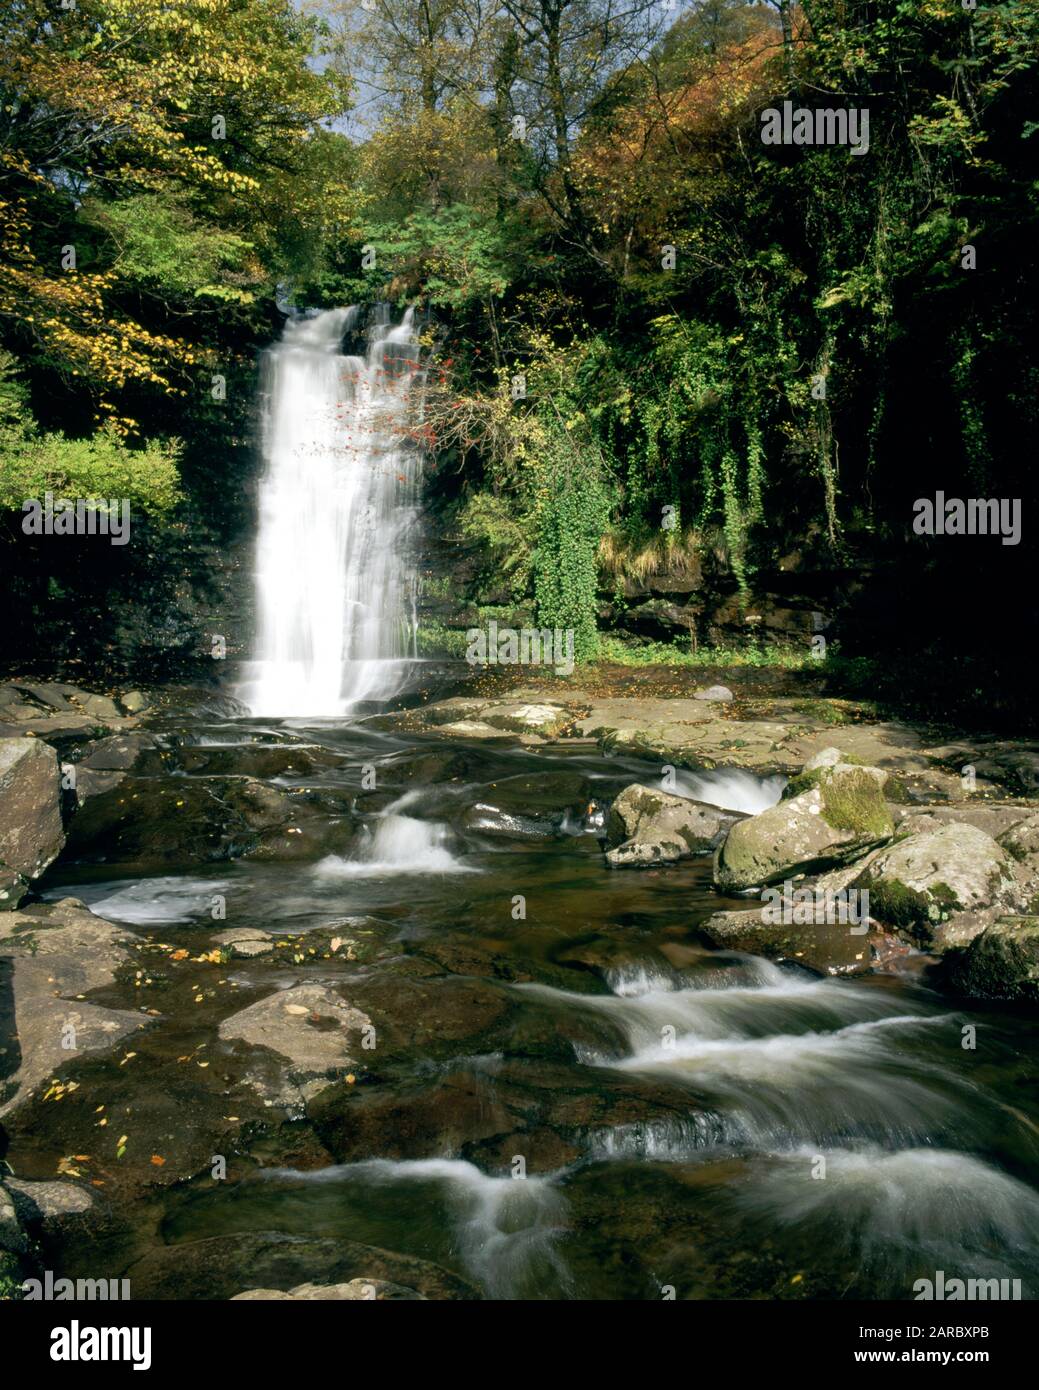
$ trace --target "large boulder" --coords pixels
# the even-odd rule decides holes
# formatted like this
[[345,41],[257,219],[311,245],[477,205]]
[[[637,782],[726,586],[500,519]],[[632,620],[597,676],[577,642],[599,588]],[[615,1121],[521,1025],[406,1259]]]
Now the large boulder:
[[647,867],[709,852],[717,846],[727,831],[741,819],[739,814],[668,793],[642,784],[633,784],[622,791],[612,805],[607,822],[607,862],[613,867]]
[[1000,919],[977,936],[966,947],[949,951],[943,958],[939,972],[940,982],[955,993],[974,998],[1012,1001],[1031,1004],[1039,1004],[1039,917],[1013,917]]
[[0,738],[0,910],[13,910],[21,903],[32,880],[38,877],[57,856],[63,847],[64,839],[60,809],[61,777],[56,752],[50,745],[33,738]]
[[715,856],[714,879],[722,891],[737,891],[782,881],[801,873],[811,873],[848,863],[890,838],[895,828],[884,794],[888,774],[876,768],[839,764],[812,769],[790,783],[789,792],[776,806],[733,825]]
[[886,925],[937,951],[965,943],[988,925],[984,912],[1000,905],[1010,906],[1016,897],[1012,863],[998,842],[977,827],[962,823],[953,823],[904,838],[874,857],[856,882],[857,888],[868,890],[871,914]]

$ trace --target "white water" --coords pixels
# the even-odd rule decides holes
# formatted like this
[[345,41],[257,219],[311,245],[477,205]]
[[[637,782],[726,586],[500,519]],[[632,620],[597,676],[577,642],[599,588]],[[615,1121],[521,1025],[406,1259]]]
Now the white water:
[[661,790],[669,790],[675,794],[724,809],[754,815],[768,809],[779,801],[788,779],[780,775],[761,776],[736,767],[696,773],[679,769],[675,774],[673,786],[663,780],[660,784]]
[[416,527],[420,453],[406,438],[415,413],[414,386],[422,378],[411,309],[395,327],[384,317],[372,330],[365,358],[341,354],[343,335],[357,325],[357,309],[337,309],[289,319],[281,342],[266,355],[265,468],[261,486],[259,531],[256,556],[257,635],[254,659],[246,665],[237,693],[254,715],[340,717],[361,701],[386,700],[399,691],[415,654],[415,575],[409,556]]
[[[699,980],[636,969],[611,972],[609,995],[579,994],[536,983],[512,986],[557,1011],[562,1021],[582,1016],[600,1021],[602,1042],[574,1041],[575,1056],[583,1065],[637,1074],[689,1089],[708,1116],[693,1133],[687,1125],[650,1136],[657,1156],[674,1140],[676,1157],[720,1138],[764,1151],[797,1142],[826,1143],[844,1137],[915,1144],[949,1136],[971,1088],[969,1078],[951,1074],[927,1058],[927,1034],[955,1025],[955,1016],[925,1011],[923,1006],[842,981],[813,979],[782,970],[765,960],[749,959],[739,968]],[[619,1136],[619,1149],[647,1141],[645,1135]]]
[[456,859],[446,846],[449,838],[447,828],[441,823],[423,821],[400,815],[386,813],[378,822],[374,834],[358,859],[346,859],[340,856],[328,856],[315,866],[315,874],[325,878],[371,876],[384,876],[394,874],[462,873],[477,872]]
[[431,1184],[440,1188],[455,1233],[458,1251],[468,1272],[477,1278],[490,1298],[515,1297],[540,1266],[550,1265],[565,1283],[567,1274],[554,1248],[565,1227],[567,1204],[552,1176],[500,1177],[488,1175],[466,1160],[439,1157],[419,1160],[376,1159],[305,1172],[289,1169],[264,1170],[263,1178],[304,1184],[323,1183],[359,1183],[371,1189],[385,1184]]

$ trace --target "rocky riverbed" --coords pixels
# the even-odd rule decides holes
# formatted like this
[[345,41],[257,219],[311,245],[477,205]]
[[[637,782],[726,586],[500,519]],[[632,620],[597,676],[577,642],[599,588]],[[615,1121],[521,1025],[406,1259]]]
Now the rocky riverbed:
[[[1039,973],[1039,747],[883,720],[874,709],[731,671],[638,697],[622,674],[585,683],[480,682],[347,722],[255,720],[212,691],[91,691],[25,679],[0,685],[0,1275],[8,1292],[45,1269],[74,1278],[126,1278],[139,1298],[293,1298],[658,1297],[908,1297],[912,1273],[958,1257],[1029,1279],[1039,1270],[1039,1116],[1034,1059]],[[824,1156],[834,1182],[813,1187],[807,1155]]]

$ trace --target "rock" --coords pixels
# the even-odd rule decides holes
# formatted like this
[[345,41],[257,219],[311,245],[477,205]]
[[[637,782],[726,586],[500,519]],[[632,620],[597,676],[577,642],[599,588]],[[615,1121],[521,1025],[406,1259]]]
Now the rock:
[[835,747],[827,747],[820,750],[803,765],[802,774],[825,768],[830,768],[845,761],[842,751]]
[[270,1300],[287,1301],[402,1301],[424,1300],[425,1296],[412,1289],[385,1280],[356,1278],[345,1283],[329,1285],[301,1284],[286,1292],[273,1289],[254,1289],[233,1296],[232,1301]]
[[1010,898],[1014,878],[1008,857],[993,838],[971,825],[955,823],[907,837],[875,856],[856,882],[856,887],[870,891],[870,911],[878,920],[937,950],[963,944],[987,925],[977,914]]
[[138,714],[147,708],[149,703],[147,698],[140,690],[132,690],[120,695],[120,702],[124,710],[130,714]]
[[127,1271],[135,1298],[230,1300],[247,1285],[256,1288],[290,1291],[305,1281],[325,1285],[377,1279],[415,1290],[429,1300],[478,1299],[479,1293],[462,1278],[426,1260],[346,1240],[269,1231],[225,1235],[155,1247]]
[[737,891],[848,863],[889,838],[895,829],[881,790],[888,775],[879,769],[839,764],[808,773],[812,783],[759,815],[736,822],[715,854],[714,883],[724,891]]
[[57,756],[53,748],[37,739],[0,739],[0,910],[13,910],[22,901],[32,880],[39,876],[58,855],[65,843],[60,811],[61,779]]
[[140,776],[128,774],[118,784],[98,791],[87,781],[85,802],[69,823],[66,857],[72,861],[139,867],[219,861],[247,855],[271,861],[314,859],[347,848],[354,830],[350,793],[333,789],[294,792],[247,777],[216,777]]
[[[0,1116],[22,1102],[63,1067],[88,1052],[107,1049],[153,1020],[140,1014],[89,1003],[80,996],[114,982],[117,970],[130,959],[124,944],[137,939],[130,932],[94,916],[80,901],[71,898],[22,909],[0,922],[0,962],[13,964],[14,1033],[0,1042],[18,1061],[0,1083]],[[71,1037],[75,1047],[66,1046]]]
[[901,807],[896,818],[899,833],[917,834],[925,830],[937,829],[944,825],[955,822],[972,825],[998,840],[1015,827],[1025,822],[1033,814],[1029,808],[1013,803],[1006,804],[978,800],[936,804],[917,809]]
[[937,974],[940,983],[955,993],[978,999],[1002,1000],[1032,1004],[1039,1003],[1039,916],[1002,918],[976,936],[966,947],[951,950],[944,955]]
[[265,1066],[259,1060],[247,1079],[265,1100],[297,1110],[339,1076],[359,1066],[363,1030],[373,1028],[370,1017],[345,1002],[331,987],[315,983],[298,985],[265,998],[224,1020],[219,1027],[219,1037],[225,1041],[242,1041],[251,1046],[269,1050],[289,1063],[288,1070],[283,1066]]
[[728,687],[721,685],[714,685],[707,688],[694,692],[693,698],[699,700],[721,702],[728,702],[734,699],[733,693]]
[[607,838],[610,845],[606,858],[611,867],[647,867],[655,864],[674,862],[692,855],[709,852],[718,845],[722,836],[742,818],[738,814],[639,784],[633,784],[622,791],[614,801],[607,819]]
[[110,697],[95,694],[91,694],[82,699],[81,706],[85,713],[102,720],[119,720],[121,711]]
[[30,1181],[9,1177],[3,1183],[11,1194],[20,1218],[25,1225],[38,1222],[44,1225],[59,1223],[66,1218],[81,1216],[93,1210],[95,1206],[95,1200],[87,1189],[70,1182],[50,1181]]
[[213,938],[218,944],[230,946],[232,955],[249,958],[274,951],[274,943],[269,934],[259,929],[251,928],[236,928],[221,933]]
[[482,722],[496,729],[535,734],[553,738],[572,722],[573,714],[566,708],[556,705],[543,703],[503,704],[485,707],[481,712]]
[[[590,805],[591,790],[589,780],[581,774],[562,772],[545,772],[535,776],[527,774],[503,778],[485,785],[479,802],[465,810],[461,818],[460,827],[481,834],[521,839],[554,835],[568,826],[575,827],[581,825]],[[444,802],[444,814],[450,814],[450,802]]]
[[822,975],[849,975],[870,971],[874,957],[873,944],[868,933],[853,934],[851,924],[838,922],[801,924],[767,921],[760,908],[745,911],[724,911],[715,913],[696,929],[712,945],[720,949],[764,956],[776,960],[791,960]]
[[21,1254],[27,1250],[27,1241],[21,1227],[13,1197],[5,1188],[5,1184],[0,1184],[0,1251]]
[[101,771],[133,771],[145,755],[156,748],[158,742],[151,734],[135,732],[109,736],[92,743],[76,765],[77,770],[84,768]]
[[1030,814],[996,835],[997,842],[1016,862],[1023,864],[1029,864],[1039,858],[1039,815]]

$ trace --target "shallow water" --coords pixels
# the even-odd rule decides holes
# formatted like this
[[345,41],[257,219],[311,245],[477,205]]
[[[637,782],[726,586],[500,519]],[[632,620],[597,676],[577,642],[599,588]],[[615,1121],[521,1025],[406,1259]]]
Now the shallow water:
[[[967,1014],[908,975],[821,979],[798,967],[705,949],[696,926],[717,907],[741,905],[713,893],[708,858],[656,871],[609,871],[600,852],[602,806],[626,783],[655,777],[649,765],[580,746],[566,753],[386,735],[355,724],[208,720],[167,727],[169,745],[249,751],[286,741],[335,755],[338,765],[270,782],[356,792],[360,826],[336,853],[300,863],[219,862],[174,872],[115,877],[102,866],[63,870],[46,883],[49,898],[73,892],[109,919],[203,945],[219,927],[261,927],[276,937],[316,932],[345,922],[380,949],[333,979],[346,997],[389,1009],[390,1045],[374,1059],[353,1111],[318,1126],[324,1145],[351,1158],[298,1172],[255,1151],[252,1164],[233,1182],[190,1182],[164,1192],[150,1241],[173,1247],[217,1235],[273,1231],[354,1241],[435,1262],[489,1297],[692,1298],[911,1298],[916,1278],[1020,1278],[1026,1299],[1039,1291],[1039,1122],[1034,1021],[1003,1010]],[[753,810],[778,798],[783,782],[724,771],[683,775],[683,793]],[[301,976],[266,963],[232,965],[245,986],[284,987]],[[476,1024],[458,1022],[459,987],[477,989],[485,1010]],[[209,906],[217,893],[226,903],[226,919],[214,925]]]

